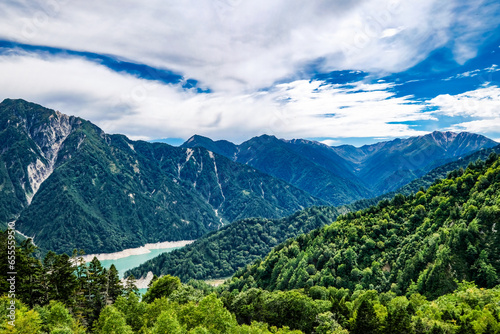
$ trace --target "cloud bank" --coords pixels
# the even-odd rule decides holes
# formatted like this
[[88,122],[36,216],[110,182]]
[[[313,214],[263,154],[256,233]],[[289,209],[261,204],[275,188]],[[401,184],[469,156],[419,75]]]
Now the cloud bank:
[[[26,51],[15,47],[4,49],[0,54],[0,98],[22,98],[89,119],[108,131],[143,139],[171,137],[187,138],[196,133],[219,139],[239,141],[264,133],[285,137],[328,138],[368,137],[399,137],[420,134],[427,130],[414,124],[439,123],[440,117],[461,117],[451,128],[482,132],[496,131],[489,124],[498,124],[497,86],[491,83],[462,95],[443,94],[428,100],[421,100],[412,95],[397,94],[399,82],[377,80],[387,74],[402,72],[423,61],[435,50],[447,48],[457,64],[464,64],[477,55],[483,43],[500,24],[499,4],[493,1],[474,2],[425,0],[417,2],[395,0],[317,1],[279,0],[274,1],[210,0],[189,0],[180,2],[152,0],[145,3],[129,0],[71,2],[66,0],[27,0],[23,1],[4,1],[0,17],[0,40],[62,49],[57,55],[39,51]],[[209,93],[203,93],[182,81],[170,83],[143,77],[131,70],[118,70],[85,56],[85,51],[174,73],[197,80]],[[336,84],[326,79],[318,79],[317,74],[356,69],[370,74],[367,78]],[[482,112],[462,106],[473,102]],[[476,72],[464,72],[462,77],[473,77]]]

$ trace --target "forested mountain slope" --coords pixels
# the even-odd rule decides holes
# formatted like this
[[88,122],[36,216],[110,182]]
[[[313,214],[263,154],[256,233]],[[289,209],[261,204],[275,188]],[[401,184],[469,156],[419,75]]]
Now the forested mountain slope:
[[294,187],[248,166],[242,165],[202,148],[186,149],[173,147],[166,144],[131,140],[121,135],[108,135],[91,123],[82,119],[65,115],[22,100],[6,100],[0,104],[0,151],[0,222],[17,220],[16,227],[25,234],[34,237],[35,243],[43,249],[70,253],[74,248],[83,249],[88,253],[111,252],[142,245],[149,242],[198,238],[204,234],[234,220],[249,217],[282,217],[309,206],[326,203]]
[[460,170],[450,173],[448,178],[438,182],[425,191],[409,196],[397,195],[390,201],[386,200],[371,208],[341,216],[332,224],[290,240],[274,248],[267,257],[238,272],[228,284],[229,289],[245,290],[253,286],[271,290],[283,290],[319,286],[354,289],[375,289],[379,291],[392,291],[398,294],[417,292],[430,298],[435,298],[456,289],[456,281],[466,280],[473,281],[481,287],[492,287],[499,284],[500,257],[498,228],[500,220],[500,160],[493,154],[485,161],[472,164],[464,171]]
[[193,243],[175,251],[162,254],[125,273],[125,277],[132,274],[136,277],[145,277],[149,271],[159,276],[168,274],[178,276],[184,281],[191,279],[202,279],[228,277],[251,262],[268,254],[274,246],[288,239],[321,227],[331,222],[342,212],[346,212],[346,208],[326,207],[313,207],[284,218],[271,220],[272,219],[254,218],[237,221],[230,225],[205,235]]

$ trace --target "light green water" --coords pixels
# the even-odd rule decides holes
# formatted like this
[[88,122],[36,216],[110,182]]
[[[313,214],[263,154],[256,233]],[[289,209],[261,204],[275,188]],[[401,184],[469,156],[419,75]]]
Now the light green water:
[[155,249],[150,249],[150,253],[143,254],[137,255],[133,255],[126,257],[114,260],[104,260],[100,261],[102,266],[108,268],[113,264],[114,264],[119,273],[121,279],[123,277],[123,273],[130,269],[134,268],[147,261],[163,253],[170,252],[176,249],[183,248],[181,247],[171,247],[173,248]]

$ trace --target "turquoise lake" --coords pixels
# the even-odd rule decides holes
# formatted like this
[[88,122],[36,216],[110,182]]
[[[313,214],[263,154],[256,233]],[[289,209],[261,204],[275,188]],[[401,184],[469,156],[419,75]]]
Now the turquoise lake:
[[183,247],[172,247],[174,248],[154,249],[150,249],[149,253],[137,255],[133,255],[126,257],[114,260],[104,260],[100,261],[102,266],[108,268],[113,264],[114,264],[119,273],[121,278],[123,277],[123,273],[128,270],[138,266],[143,263],[163,253],[169,252]]

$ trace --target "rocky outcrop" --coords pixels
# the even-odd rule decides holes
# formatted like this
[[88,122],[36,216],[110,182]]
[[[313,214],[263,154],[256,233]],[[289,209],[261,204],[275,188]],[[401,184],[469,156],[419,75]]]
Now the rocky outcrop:
[[29,204],[42,183],[50,176],[54,169],[61,148],[64,142],[73,129],[74,118],[63,114],[59,112],[55,112],[49,116],[48,121],[40,126],[34,126],[28,129],[28,124],[26,124],[27,133],[36,145],[40,154],[41,158],[37,158],[36,161],[27,166],[28,177],[31,190],[26,195]]

